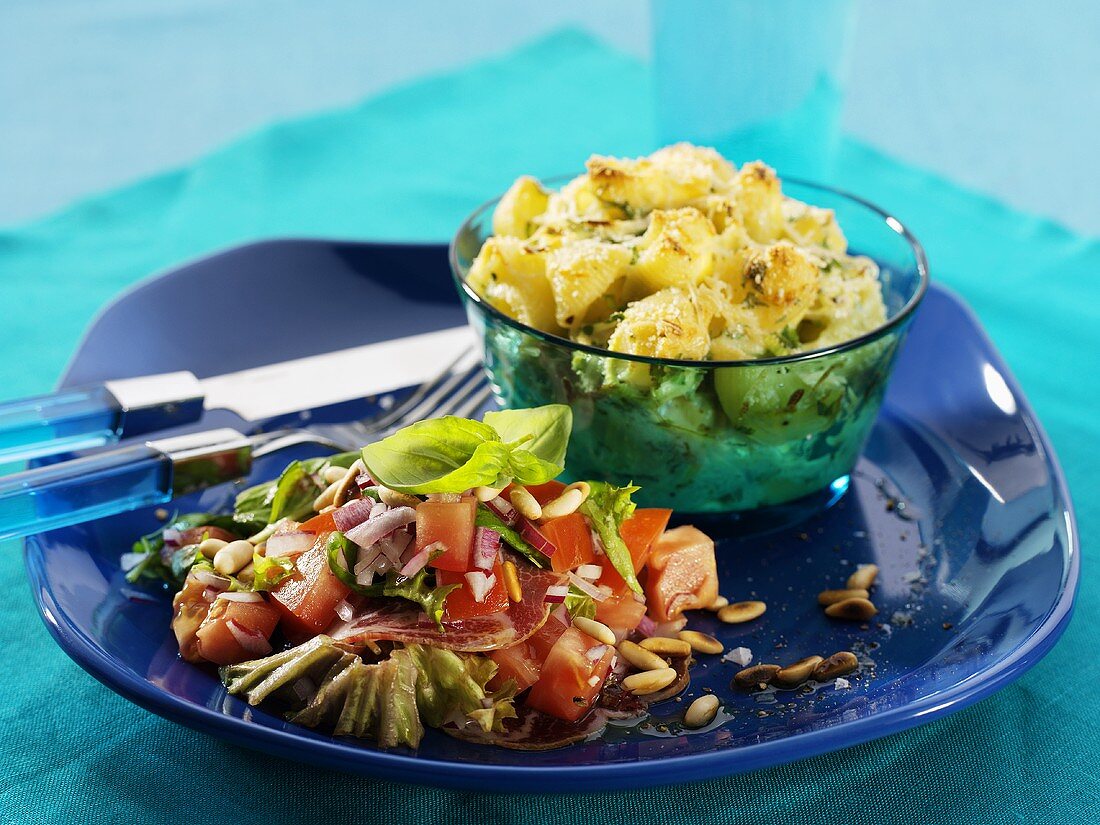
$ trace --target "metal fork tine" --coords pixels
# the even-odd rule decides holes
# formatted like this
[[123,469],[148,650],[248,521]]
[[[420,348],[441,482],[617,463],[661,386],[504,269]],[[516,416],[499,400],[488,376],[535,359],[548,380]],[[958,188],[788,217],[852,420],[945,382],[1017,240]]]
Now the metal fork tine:
[[469,372],[469,368],[460,371],[456,370],[460,363],[474,353],[474,347],[468,347],[460,352],[436,377],[420,386],[408,397],[392,409],[374,420],[363,424],[365,430],[372,431],[388,428],[398,421],[407,420],[412,413],[412,409],[429,394],[446,393]]
[[478,381],[483,379],[483,372],[481,364],[477,363],[464,372],[456,375],[450,380],[422,398],[419,403],[405,409],[400,417],[387,423],[388,424],[380,428],[371,422],[366,422],[362,428],[365,433],[373,433],[403,423],[409,423],[429,417],[436,417],[435,411],[441,409],[449,402],[453,405],[452,399],[461,400]]

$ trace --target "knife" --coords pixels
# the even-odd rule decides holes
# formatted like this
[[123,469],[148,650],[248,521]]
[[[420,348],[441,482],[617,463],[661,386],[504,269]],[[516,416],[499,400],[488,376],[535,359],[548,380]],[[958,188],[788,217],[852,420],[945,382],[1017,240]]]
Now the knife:
[[186,371],[106,381],[102,383],[0,403],[0,464],[114,443],[124,437],[131,437],[199,421],[206,409],[226,409],[253,421],[392,391],[426,382],[438,374],[440,359],[475,344],[472,329],[463,326],[430,332],[202,379]]

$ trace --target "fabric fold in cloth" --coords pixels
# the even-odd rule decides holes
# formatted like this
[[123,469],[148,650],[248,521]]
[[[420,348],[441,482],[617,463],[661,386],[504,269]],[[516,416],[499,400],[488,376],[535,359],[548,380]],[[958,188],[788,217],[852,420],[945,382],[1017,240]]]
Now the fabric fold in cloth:
[[[1096,728],[1099,631],[1090,619],[1100,605],[1088,558],[1077,618],[1053,652],[1029,674],[982,703],[934,724],[832,754],[765,771],[687,786],[593,797],[507,797],[418,788],[337,774],[249,752],[160,719],[118,697],[86,675],[53,644],[21,583],[0,604],[0,641],[9,662],[0,677],[0,819],[9,822],[176,822],[198,816],[211,822],[450,821],[500,822],[608,820],[699,823],[744,821],[1013,822],[1087,820],[1100,806]],[[0,296],[6,398],[49,390],[96,308],[143,277],[211,251],[258,238],[293,236],[446,241],[465,214],[523,173],[546,176],[577,171],[590,153],[637,154],[654,150],[648,69],[577,32],[563,32],[467,69],[407,85],[349,108],[271,126],[181,169],[87,200],[45,220],[0,231]],[[891,209],[925,243],[934,279],[955,289],[971,304],[1008,360],[1053,439],[1074,491],[1085,552],[1100,526],[1100,499],[1092,479],[1100,454],[1100,424],[1094,408],[1100,393],[1092,337],[1100,322],[1100,240],[1078,237],[1048,221],[1025,215],[846,140],[832,182]],[[0,577],[9,584],[25,581],[18,548],[9,542],[0,551]]]

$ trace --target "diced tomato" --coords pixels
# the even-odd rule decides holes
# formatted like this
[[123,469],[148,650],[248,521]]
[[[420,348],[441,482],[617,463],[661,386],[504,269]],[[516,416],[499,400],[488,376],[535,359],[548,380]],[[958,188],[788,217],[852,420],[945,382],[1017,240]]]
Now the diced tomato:
[[436,571],[437,586],[456,583],[461,585],[449,593],[445,601],[444,620],[451,621],[502,612],[506,610],[509,604],[509,600],[499,560],[491,572],[495,577],[495,583],[486,594],[482,602],[478,602],[474,599],[473,592],[463,573],[441,570]]
[[692,526],[682,526],[665,532],[654,544],[648,563],[645,588],[649,613],[657,621],[666,621],[676,618],[685,610],[704,608],[713,603],[719,593],[713,540]]
[[333,513],[334,511],[329,512],[316,515],[300,525],[298,529],[303,532],[311,532],[319,535],[331,532],[336,529]]
[[555,552],[551,559],[551,566],[555,573],[574,569],[580,565],[589,563],[595,560],[591,532],[583,515],[577,511],[569,515],[549,520],[539,525],[538,530],[555,546]]
[[[202,658],[219,665],[226,665],[258,658],[270,652],[271,646],[267,643],[279,620],[279,612],[265,601],[245,602],[216,599],[197,634],[197,651]],[[244,646],[230,628],[231,623],[235,625],[238,633],[254,640],[252,647]]]
[[349,588],[337,579],[329,567],[325,550],[326,534],[321,534],[313,548],[298,556],[295,562],[295,572],[271,592],[273,606],[279,611],[284,631],[292,641],[308,638],[325,629],[335,618],[335,608],[350,592]]
[[514,678],[517,684],[517,690],[523,690],[537,681],[544,662],[555,644],[569,626],[569,617],[563,606],[559,607],[548,618],[541,628],[531,637],[525,641],[507,648],[489,652],[489,656],[498,664],[498,672],[490,682],[490,687],[494,689],[501,687],[508,678]]
[[533,685],[527,699],[527,705],[543,712],[568,721],[575,721],[588,712],[596,698],[610,669],[615,650],[612,646],[604,645],[574,627],[570,627],[559,638],[543,665],[538,681]]
[[[653,544],[665,529],[672,513],[670,509],[653,508],[651,509],[637,509],[631,517],[623,522],[620,533],[631,555],[635,573],[640,572],[648,560]],[[620,593],[628,589],[626,583],[608,560],[603,559],[603,569],[599,582],[611,588],[613,592]]]
[[646,605],[636,599],[632,591],[627,590],[623,592],[614,594],[595,604],[597,620],[606,625],[618,634],[623,635],[637,628],[646,612]]
[[420,504],[416,511],[416,546],[417,552],[436,542],[440,543],[446,548],[443,553],[431,561],[430,565],[436,569],[463,573],[470,569],[470,558],[475,528],[476,500],[470,499],[457,502],[430,501]]
[[541,668],[541,661],[536,658],[529,642],[524,641],[506,648],[490,651],[487,655],[498,665],[498,670],[489,683],[490,689],[496,690],[503,686],[508,679],[515,680],[517,691],[522,691],[535,683],[538,679]]

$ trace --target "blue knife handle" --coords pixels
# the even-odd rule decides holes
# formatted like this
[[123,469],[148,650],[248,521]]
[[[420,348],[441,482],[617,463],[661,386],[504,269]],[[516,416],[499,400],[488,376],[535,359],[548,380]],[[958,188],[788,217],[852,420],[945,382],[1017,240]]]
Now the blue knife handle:
[[0,540],[75,524],[169,501],[175,496],[247,475],[251,465],[251,446],[247,438],[234,430],[214,430],[125,447],[37,468],[0,478]]
[[139,435],[199,420],[203,411],[201,386],[191,373],[174,373],[166,375],[113,381],[100,385],[69,389],[56,393],[0,403],[0,464],[110,444],[125,436]]

